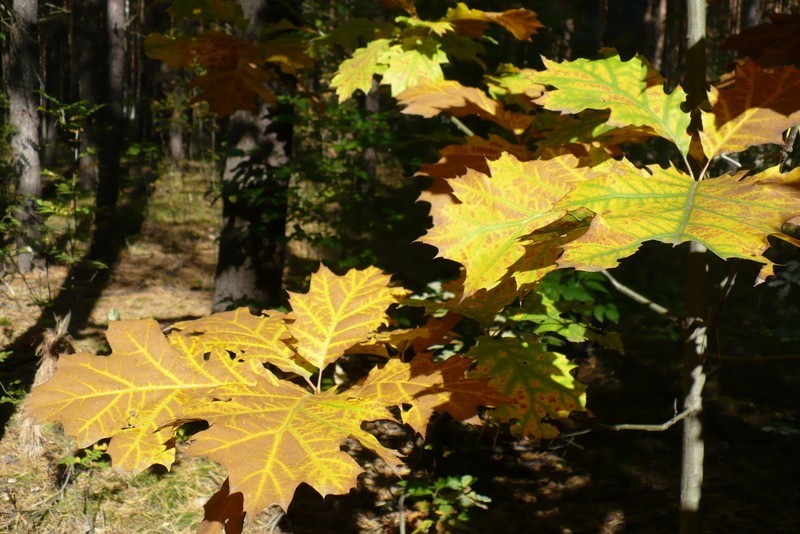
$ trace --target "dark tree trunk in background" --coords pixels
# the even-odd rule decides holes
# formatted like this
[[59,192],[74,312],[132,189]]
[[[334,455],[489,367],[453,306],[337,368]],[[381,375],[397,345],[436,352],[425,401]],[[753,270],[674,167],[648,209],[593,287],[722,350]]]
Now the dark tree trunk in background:
[[100,91],[106,95],[105,105],[97,114],[98,135],[97,140],[99,171],[95,207],[95,233],[90,253],[93,259],[109,262],[115,260],[116,254],[111,252],[117,248],[120,233],[117,222],[116,210],[120,186],[120,160],[125,135],[124,101],[125,79],[125,25],[124,0],[107,0],[105,7],[106,11],[106,54],[100,59],[106,63],[106,76],[101,80],[104,85]]
[[[291,153],[292,127],[286,122],[277,122],[271,117],[292,113],[290,109],[267,110],[263,105],[257,116],[240,110],[230,118],[228,149],[235,151],[226,160],[222,185],[223,221],[219,242],[219,251],[212,310],[219,311],[240,303],[262,306],[276,305],[282,301],[282,276],[284,263],[287,201],[287,184],[285,178],[278,178],[273,170],[287,164]],[[239,0],[245,15],[251,22],[247,33],[256,36],[266,22],[278,21],[287,15],[277,11],[265,0]]]
[[[229,146],[241,152],[241,156],[229,156],[226,161],[223,180],[223,225],[220,237],[218,262],[216,271],[213,308],[216,312],[237,303],[272,305],[281,301],[282,276],[285,250],[284,236],[286,225],[286,183],[276,178],[270,170],[288,163],[290,148],[286,133],[269,131],[274,124],[267,114],[264,106],[261,118],[240,110],[230,118]],[[257,191],[258,199],[249,198],[248,192]]]
[[760,0],[743,0],[743,3],[741,17],[741,28],[744,29],[758,25],[761,21],[762,9]]
[[616,48],[623,59],[627,59],[638,53],[642,53],[646,56],[650,55],[647,46],[649,36],[647,25],[643,23],[647,9],[647,0],[607,0],[607,9],[605,18],[606,24],[604,38],[604,45]]
[[[106,38],[106,21],[104,0],[80,0],[75,3],[76,26],[75,30],[79,56],[78,65],[78,86],[79,98],[90,106],[98,105],[106,100],[107,95],[102,94],[103,80],[107,78],[107,68],[103,52],[107,51]],[[97,187],[99,172],[98,145],[99,138],[98,115],[96,114],[87,120],[86,128],[80,141],[80,150],[78,175],[80,187],[85,191],[92,191]]]
[[12,165],[16,175],[16,192],[18,200],[15,216],[21,230],[17,241],[17,266],[20,272],[29,272],[36,262],[35,244],[39,235],[39,220],[36,208],[36,201],[41,195],[42,186],[40,170],[38,96],[35,92],[38,88],[39,58],[36,41],[38,14],[38,0],[14,0],[12,6],[12,17],[4,59],[4,77],[9,100],[10,122],[14,130],[11,140]]
[[95,202],[94,231],[89,253],[90,258],[110,264],[114,260],[118,251],[119,230],[116,217],[116,205],[119,194],[120,170],[120,158],[125,128],[123,103],[125,82],[125,67],[124,0],[86,0],[75,5],[78,9],[80,53],[79,91],[82,100],[86,100],[89,106],[103,106],[92,115],[86,127],[79,168],[81,187],[96,190]]

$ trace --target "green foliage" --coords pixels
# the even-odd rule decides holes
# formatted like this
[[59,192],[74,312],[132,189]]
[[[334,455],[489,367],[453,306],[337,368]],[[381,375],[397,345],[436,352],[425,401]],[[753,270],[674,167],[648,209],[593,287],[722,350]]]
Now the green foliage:
[[104,443],[98,443],[80,450],[74,455],[63,456],[58,463],[65,466],[72,467],[76,466],[85,469],[103,469],[111,467],[110,459],[107,453],[108,445]]
[[406,502],[410,501],[414,503],[414,508],[420,515],[414,522],[414,533],[421,534],[429,532],[435,528],[437,532],[447,532],[470,531],[469,522],[475,509],[487,510],[491,499],[476,492],[472,486],[478,480],[471,475],[441,477],[433,481],[418,480],[402,481],[398,484],[403,490],[403,497]]
[[[0,383],[0,388],[3,392],[3,394],[0,398],[0,404],[10,404],[15,406],[22,403],[27,393],[26,387],[21,380],[15,379],[6,384]],[[0,362],[12,354],[8,351],[0,351]]]

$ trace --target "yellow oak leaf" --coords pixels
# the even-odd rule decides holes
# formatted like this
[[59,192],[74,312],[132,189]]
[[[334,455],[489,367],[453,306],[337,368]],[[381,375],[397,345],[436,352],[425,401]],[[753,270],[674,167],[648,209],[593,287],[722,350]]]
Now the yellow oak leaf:
[[186,453],[193,456],[205,456],[225,467],[229,476],[231,493],[241,492],[244,496],[244,510],[250,518],[271,504],[276,504],[287,510],[298,485],[305,482],[324,495],[346,493],[356,486],[358,477],[363,471],[356,461],[340,448],[350,436],[395,468],[400,465],[396,452],[381,445],[375,437],[361,428],[363,421],[390,420],[391,416],[387,409],[375,399],[360,398],[348,393],[338,394],[331,390],[315,395],[289,382],[272,383],[256,376],[256,385],[245,388],[237,386],[219,388],[214,394],[216,398],[229,400],[210,400],[194,403],[182,412],[183,418],[206,420],[211,424],[210,428],[197,434]]
[[74,436],[79,447],[86,447],[104,438],[111,438],[108,452],[115,466],[135,473],[158,463],[168,468],[174,459],[173,429],[163,426],[172,424],[186,404],[195,396],[209,394],[214,388],[232,384],[239,386],[255,381],[254,375],[238,362],[227,357],[203,359],[203,354],[181,350],[167,341],[156,322],[152,320],[114,322],[110,323],[107,337],[113,353],[105,357],[83,353],[62,357],[54,377],[32,390],[26,406],[31,416],[40,422],[59,422],[67,435]]
[[638,57],[623,62],[618,56],[597,60],[580,59],[558,63],[543,58],[546,69],[531,78],[533,82],[555,87],[536,100],[539,105],[551,110],[572,113],[577,113],[587,109],[603,110],[608,109],[610,113],[607,124],[616,127],[650,127],[655,134],[673,142],[683,156],[688,154],[691,138],[687,132],[690,116],[680,108],[687,96],[679,86],[670,94],[665,93],[662,79],[654,74],[649,65]]
[[[575,183],[597,177],[608,170],[609,163],[605,162],[595,167],[579,167],[579,160],[570,154],[559,155],[548,160],[520,161],[507,153],[496,160],[487,162],[490,175],[471,170],[461,177],[450,181],[455,197],[462,203],[434,206],[433,219],[439,223],[419,240],[439,248],[439,256],[458,262],[465,266],[464,298],[483,288],[492,289],[506,276],[509,267],[519,261],[527,252],[520,238],[563,218],[564,210],[553,210],[552,206],[568,193]],[[539,273],[541,277],[556,264],[540,265]]]
[[558,261],[559,266],[593,271],[615,267],[620,259],[633,254],[644,241],[653,240],[675,245],[689,241],[699,242],[721,258],[743,258],[766,264],[771,273],[772,262],[762,255],[768,246],[767,236],[782,236],[781,227],[784,222],[799,214],[798,188],[800,184],[800,168],[781,175],[777,166],[742,180],[739,176],[723,176],[698,182],[674,167],[641,169],[626,161],[613,163],[613,171],[596,178],[578,183],[573,191],[557,205],[566,210],[584,208],[596,213],[588,231],[580,237],[564,245],[564,254]]
[[357,90],[361,90],[365,95],[372,88],[373,76],[384,72],[386,67],[380,60],[389,50],[391,43],[390,39],[377,39],[369,42],[367,46],[355,50],[352,57],[345,60],[341,63],[331,82],[331,87],[335,88],[340,104],[348,99]]
[[321,370],[341,356],[349,348],[368,339],[370,333],[388,321],[385,310],[408,292],[402,289],[389,287],[390,277],[381,273],[379,269],[372,267],[359,271],[353,269],[343,276],[337,276],[324,266],[312,275],[309,292],[305,294],[290,293],[290,304],[295,315],[295,321],[286,326],[295,340],[294,346],[298,354],[316,368]]
[[275,313],[269,316],[263,315],[252,315],[247,308],[242,307],[232,311],[218,313],[196,320],[177,323],[172,326],[173,332],[170,339],[177,335],[188,336],[200,343],[202,351],[220,357],[227,357],[228,353],[232,353],[238,358],[255,360],[273,365],[285,372],[294,373],[305,378],[311,377],[312,371],[305,362],[298,361],[290,344],[291,335],[285,324],[286,320],[285,316]]

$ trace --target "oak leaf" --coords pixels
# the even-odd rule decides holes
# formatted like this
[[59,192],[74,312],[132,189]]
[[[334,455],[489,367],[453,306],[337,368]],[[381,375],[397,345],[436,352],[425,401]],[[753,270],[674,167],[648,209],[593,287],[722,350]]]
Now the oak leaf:
[[400,44],[395,45],[382,55],[380,61],[387,66],[382,73],[382,84],[390,86],[392,96],[397,96],[409,87],[416,86],[424,80],[442,80],[444,76],[441,65],[449,62],[447,56],[442,50],[439,43],[430,38],[424,38],[414,42],[413,48],[407,48]]
[[311,276],[310,288],[307,294],[290,293],[290,303],[295,315],[295,321],[286,326],[295,340],[294,347],[298,354],[315,368],[321,370],[341,356],[350,347],[368,339],[369,334],[380,326],[388,323],[387,308],[408,292],[402,289],[388,287],[390,277],[381,273],[379,269],[372,267],[360,271],[352,270],[343,276],[337,276],[324,266]]
[[257,360],[261,363],[274,365],[284,372],[296,374],[305,378],[310,377],[313,371],[305,362],[298,361],[290,343],[291,335],[286,326],[286,317],[280,314],[255,316],[251,314],[247,308],[242,307],[232,311],[218,313],[196,320],[177,323],[172,326],[173,332],[169,339],[173,342],[178,335],[189,337],[201,345],[201,350],[218,357],[225,357],[232,352],[237,358]]
[[362,383],[350,389],[347,393],[370,399],[378,399],[387,406],[408,404],[410,408],[402,411],[403,422],[409,425],[420,435],[425,436],[427,427],[431,417],[435,411],[449,413],[456,420],[469,423],[478,423],[477,406],[497,406],[510,400],[487,385],[487,379],[466,378],[466,373],[473,361],[454,355],[441,363],[434,362],[430,353],[423,353],[414,357],[408,365],[397,359],[391,359],[382,367],[373,370]]
[[464,86],[455,81],[447,80],[434,81],[426,80],[409,88],[397,95],[398,102],[404,106],[403,113],[422,116],[428,118],[435,116],[443,112],[449,113],[455,116],[476,115],[486,120],[490,120],[502,127],[516,134],[522,134],[528,127],[533,120],[532,116],[507,111],[499,102],[490,98],[480,89]]
[[477,9],[472,9],[460,2],[453,8],[449,8],[443,20],[451,22],[457,31],[474,38],[480,38],[484,32],[489,23],[494,23],[502,27],[512,34],[516,39],[526,41],[543,26],[539,21],[535,12],[525,9],[513,9],[502,12],[487,12]]
[[663,80],[655,75],[648,65],[638,57],[624,62],[617,56],[597,60],[580,59],[558,63],[543,58],[546,69],[532,77],[535,83],[549,85],[555,88],[536,100],[539,105],[551,110],[577,114],[585,109],[610,110],[608,125],[618,127],[650,127],[655,134],[673,142],[683,156],[688,154],[691,138],[687,132],[690,119],[689,114],[680,109],[687,95],[679,86],[670,94],[664,93]]
[[790,65],[773,70],[765,70],[752,61],[745,60],[736,66],[733,86],[719,89],[713,87],[710,96],[712,112],[702,112],[703,129],[700,136],[705,153],[710,159],[722,154],[742,151],[751,146],[763,144],[783,144],[782,132],[800,123],[800,108],[797,95],[800,91],[800,70]]
[[[522,162],[508,154],[503,154],[498,160],[488,162],[490,175],[471,170],[458,179],[450,181],[455,197],[463,203],[444,205],[432,217],[439,223],[419,240],[439,248],[439,255],[460,263],[467,269],[464,283],[464,297],[469,296],[482,288],[491,289],[506,275],[507,269],[526,254],[525,246],[519,239],[538,229],[561,220],[564,216],[563,210],[553,210],[552,206],[569,192],[576,182],[588,180],[606,171],[608,164],[602,164],[594,168],[578,168],[578,158],[567,154],[550,159]],[[555,268],[555,264],[541,265],[540,276]]]
[[[277,97],[264,85],[277,75],[265,66],[266,60],[277,64],[284,72],[293,73],[300,67],[309,65],[310,60],[295,39],[281,37],[272,41],[267,45],[260,45],[219,31],[208,31],[199,35],[173,38],[158,34],[150,34],[145,40],[145,50],[149,56],[164,61],[170,68],[188,68],[196,65],[206,71],[192,80],[191,87],[199,88],[199,94],[191,102],[207,101],[213,112],[222,115],[229,115],[239,109],[256,112],[258,99],[275,106]],[[269,53],[265,57],[265,46]]]
[[446,146],[439,151],[441,157],[437,162],[422,165],[417,174],[430,176],[436,178],[451,178],[465,174],[470,169],[485,173],[489,173],[488,160],[496,160],[505,152],[510,153],[520,160],[530,159],[531,153],[525,146],[513,144],[498,136],[491,134],[488,139],[477,136],[468,136],[463,144]]
[[347,392],[339,394],[332,390],[315,394],[284,380],[274,383],[254,375],[256,384],[247,388],[236,386],[217,388],[212,399],[193,403],[181,412],[182,418],[209,421],[210,428],[197,434],[186,453],[193,456],[205,456],[225,467],[229,475],[230,493],[241,492],[244,496],[244,512],[251,517],[273,503],[287,510],[297,486],[305,482],[324,495],[346,493],[355,486],[363,468],[341,448],[347,438],[352,437],[393,467],[400,466],[397,453],[381,445],[375,437],[360,428],[364,421],[391,420],[391,415],[377,399],[359,398]]
[[383,73],[387,66],[380,61],[389,49],[392,42],[388,39],[376,39],[368,43],[365,47],[355,50],[352,56],[341,63],[331,82],[331,87],[335,88],[340,104],[348,99],[356,90],[361,90],[365,95],[371,90],[374,75]]
[[111,438],[108,452],[115,466],[134,472],[142,471],[154,464],[171,465],[174,459],[173,429],[165,426],[174,422],[181,411],[195,396],[209,394],[214,388],[234,384],[238,387],[254,382],[254,376],[238,362],[227,357],[204,359],[202,352],[194,353],[176,347],[165,338],[156,322],[152,320],[114,322],[110,323],[107,338],[113,352],[105,358],[82,353],[60,358],[58,371],[49,381],[33,389],[27,404],[30,415],[41,422],[60,422],[67,434],[75,437],[78,447],[86,447],[104,438]]
[[675,245],[689,241],[699,242],[723,259],[738,258],[753,260],[767,265],[765,273],[771,273],[772,262],[762,255],[768,246],[767,236],[782,236],[781,227],[784,222],[800,214],[800,205],[797,194],[800,187],[800,168],[783,175],[776,166],[750,177],[727,176],[697,181],[673,167],[665,168],[640,169],[625,161],[613,163],[613,170],[593,179],[580,182],[557,206],[566,209],[586,208],[596,214],[588,231],[581,237],[564,245],[564,255],[558,260],[559,266],[594,271],[615,267],[620,259],[633,254],[645,240],[654,240]]
[[540,438],[555,438],[560,432],[546,420],[567,417],[571,411],[585,411],[585,386],[573,378],[569,371],[576,368],[561,354],[548,351],[545,345],[529,339],[502,338],[498,339],[483,337],[466,355],[477,360],[476,369],[469,375],[474,377],[489,378],[489,384],[511,399],[510,403],[498,407],[491,415],[494,419],[511,423],[512,433],[517,436],[530,436]]

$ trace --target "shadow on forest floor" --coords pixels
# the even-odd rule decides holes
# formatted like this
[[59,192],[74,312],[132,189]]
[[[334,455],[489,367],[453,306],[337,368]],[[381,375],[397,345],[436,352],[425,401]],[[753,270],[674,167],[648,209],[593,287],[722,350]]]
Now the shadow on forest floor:
[[[13,339],[4,349],[13,353],[0,366],[0,376],[5,384],[14,383],[27,390],[32,384],[37,368],[36,348],[41,341],[45,330],[54,326],[56,317],[63,317],[70,312],[69,332],[78,332],[89,326],[92,312],[112,278],[127,239],[139,233],[144,222],[152,188],[149,183],[150,175],[146,173],[141,175],[133,186],[124,190],[120,196],[128,201],[118,206],[119,238],[116,244],[93,243],[92,247],[102,251],[102,256],[113,259],[109,268],[98,270],[89,263],[90,252],[80,261],[69,268],[56,295],[47,305],[47,310],[40,314],[35,323]],[[16,409],[13,404],[3,404],[0,408],[0,438],[4,434],[6,425]]]

